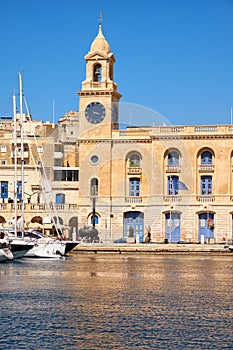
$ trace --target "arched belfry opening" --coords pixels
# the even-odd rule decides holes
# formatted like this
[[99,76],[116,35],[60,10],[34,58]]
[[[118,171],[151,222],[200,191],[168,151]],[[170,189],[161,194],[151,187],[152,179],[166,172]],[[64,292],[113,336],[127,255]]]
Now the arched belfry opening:
[[101,82],[102,80],[102,68],[100,64],[99,63],[95,65],[94,64],[93,75],[93,81],[96,82]]

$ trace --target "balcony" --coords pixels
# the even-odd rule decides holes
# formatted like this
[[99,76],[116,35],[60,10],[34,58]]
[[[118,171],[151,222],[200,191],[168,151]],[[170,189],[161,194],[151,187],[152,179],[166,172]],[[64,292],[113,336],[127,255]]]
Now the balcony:
[[127,203],[142,203],[142,197],[138,196],[129,196],[131,197],[126,197],[125,200]]
[[214,196],[210,195],[200,195],[202,196],[197,196],[197,201],[202,202],[214,202],[215,198]]
[[214,165],[212,164],[203,164],[199,165],[199,172],[205,173],[208,172],[214,172]]
[[58,151],[55,151],[54,154],[54,159],[62,159],[63,157],[63,153]]
[[[23,153],[23,157],[25,158],[29,158],[29,152],[28,151],[24,151]],[[17,158],[21,158],[22,157],[21,152],[16,152],[16,154]],[[11,157],[14,158],[14,154],[15,154],[13,150],[11,153]]]
[[[32,214],[35,212],[40,212],[41,214],[48,211],[48,206],[44,203],[25,203],[24,205],[24,209],[27,213],[31,212]],[[62,211],[72,211],[77,210],[78,206],[77,204],[70,204],[66,203],[64,204],[56,204],[54,203],[49,206],[51,210]],[[14,203],[0,203],[0,210],[10,212],[8,211],[13,211],[15,207]],[[20,211],[22,210],[22,203],[18,203],[17,206],[17,210]]]
[[170,164],[172,165],[167,165],[166,168],[166,172],[169,173],[180,173],[181,171],[181,166],[178,164]]
[[169,196],[164,196],[164,201],[167,202],[172,202],[172,203],[176,202],[180,202],[182,201],[182,197],[178,195],[167,195]]
[[141,175],[142,173],[142,168],[138,167],[128,167],[128,175]]

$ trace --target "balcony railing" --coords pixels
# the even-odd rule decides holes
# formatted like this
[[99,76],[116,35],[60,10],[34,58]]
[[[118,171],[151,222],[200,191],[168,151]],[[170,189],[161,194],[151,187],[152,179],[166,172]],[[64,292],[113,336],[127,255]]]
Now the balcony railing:
[[202,202],[213,202],[215,200],[215,196],[211,195],[200,195],[202,196],[197,196],[197,201]]
[[[23,153],[23,157],[25,158],[29,158],[29,152],[28,151],[24,151]],[[21,152],[16,152],[16,154],[17,158],[21,158],[22,154],[21,156]],[[13,158],[15,153],[14,152],[13,150],[11,153],[11,158]]]
[[167,174],[168,172],[171,173],[177,173],[181,172],[181,166],[178,164],[170,164],[172,165],[168,165],[167,164],[166,169]]
[[214,165],[212,164],[203,164],[199,165],[199,172],[214,172]]
[[128,196],[130,197],[126,197],[125,199],[127,203],[142,203],[142,197],[138,196]]
[[168,196],[164,196],[164,201],[169,202],[180,202],[182,201],[182,197],[178,195],[166,195]]
[[[46,212],[48,211],[48,207],[46,204],[42,203],[25,203],[24,206],[25,211]],[[76,204],[50,204],[49,207],[51,210],[60,211],[74,211],[78,209],[78,205]],[[15,207],[14,203],[0,203],[0,210],[5,211],[13,211]],[[22,210],[22,205],[23,204],[19,203],[17,205],[17,210],[20,211]]]
[[138,167],[128,167],[128,175],[141,175],[142,173],[142,168]]

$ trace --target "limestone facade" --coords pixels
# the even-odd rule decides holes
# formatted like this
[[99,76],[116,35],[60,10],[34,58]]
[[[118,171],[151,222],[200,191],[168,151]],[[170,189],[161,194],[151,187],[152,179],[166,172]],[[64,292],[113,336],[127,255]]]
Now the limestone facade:
[[[86,65],[86,76],[78,93],[80,98],[79,111],[71,111],[61,118],[57,125],[32,120],[28,116],[25,135],[25,152],[28,153],[25,166],[25,191],[30,200],[25,202],[25,220],[27,225],[38,217],[55,217],[69,236],[71,231],[93,223],[93,212],[95,217],[95,226],[99,231],[101,240],[114,240],[118,238],[131,236],[135,240],[143,242],[146,229],[151,231],[152,241],[184,242],[221,242],[232,238],[233,196],[233,125],[210,125],[178,126],[164,125],[121,128],[120,105],[121,95],[114,80],[114,65],[116,61],[104,36],[100,25],[98,34],[85,57]],[[0,222],[5,225],[12,217],[13,204],[11,200],[14,189],[14,168],[12,155],[13,133],[13,122],[1,122],[0,139],[1,152],[0,156],[1,210]]]

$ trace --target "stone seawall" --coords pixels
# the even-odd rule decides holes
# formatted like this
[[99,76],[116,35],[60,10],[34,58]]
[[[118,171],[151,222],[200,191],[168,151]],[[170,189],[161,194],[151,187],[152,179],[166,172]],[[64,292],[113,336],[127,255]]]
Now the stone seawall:
[[233,256],[229,249],[229,246],[224,244],[158,244],[154,243],[146,244],[101,244],[93,244],[81,243],[73,250],[79,253],[91,253],[89,252],[98,253],[139,253],[162,254],[183,254],[181,253],[190,254],[198,253],[224,255],[228,254]]

